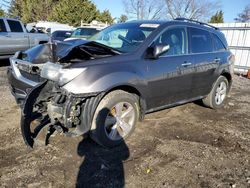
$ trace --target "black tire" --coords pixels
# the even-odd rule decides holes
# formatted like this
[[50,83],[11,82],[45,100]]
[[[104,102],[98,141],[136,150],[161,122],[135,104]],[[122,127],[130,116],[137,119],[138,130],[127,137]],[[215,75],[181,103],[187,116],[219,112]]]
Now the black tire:
[[[127,138],[131,135],[135,128],[136,123],[138,122],[139,116],[139,103],[138,96],[135,95],[121,90],[115,90],[106,95],[101,101],[96,109],[96,110],[93,117],[90,135],[93,140],[99,144],[105,147],[111,148],[120,144]],[[114,140],[110,139],[106,130],[105,123],[106,119],[115,105],[119,104],[120,103],[126,103],[130,104],[133,109],[133,113],[135,116],[133,122],[131,125],[129,133],[120,139],[118,140]]]
[[[217,109],[222,107],[225,103],[225,101],[229,91],[229,84],[227,78],[223,76],[220,76],[216,81],[214,84],[212,89],[206,98],[202,99],[202,101],[204,105],[213,109]],[[217,88],[223,83],[224,83],[226,87],[226,91],[225,96],[221,101],[220,103],[217,99],[216,101]]]

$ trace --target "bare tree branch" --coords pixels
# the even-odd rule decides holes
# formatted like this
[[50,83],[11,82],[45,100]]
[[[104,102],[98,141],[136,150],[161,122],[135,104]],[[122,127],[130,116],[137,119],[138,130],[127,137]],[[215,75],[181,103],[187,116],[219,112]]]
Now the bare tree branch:
[[218,1],[204,0],[203,1],[197,0],[165,0],[167,7],[167,11],[168,17],[174,19],[178,17],[182,17],[186,18],[199,20],[204,21],[209,18],[220,8],[220,4]]
[[157,4],[155,0],[123,0],[123,3],[126,14],[131,18],[142,19],[160,19],[163,14],[163,12],[165,4],[164,5],[164,0],[157,0]]

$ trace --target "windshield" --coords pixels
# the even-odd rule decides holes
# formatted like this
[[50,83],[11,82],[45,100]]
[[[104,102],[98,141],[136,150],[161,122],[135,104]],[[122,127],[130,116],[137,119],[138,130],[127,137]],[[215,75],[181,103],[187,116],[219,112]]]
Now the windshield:
[[107,46],[124,53],[131,52],[135,51],[141,43],[142,44],[145,40],[152,32],[154,30],[160,25],[156,24],[138,24],[128,23],[126,24],[120,24],[114,25],[105,29],[101,31],[95,35],[89,38],[90,41],[94,41],[102,44]]
[[89,37],[97,33],[99,31],[95,28],[80,28],[76,29],[72,34],[71,37]]

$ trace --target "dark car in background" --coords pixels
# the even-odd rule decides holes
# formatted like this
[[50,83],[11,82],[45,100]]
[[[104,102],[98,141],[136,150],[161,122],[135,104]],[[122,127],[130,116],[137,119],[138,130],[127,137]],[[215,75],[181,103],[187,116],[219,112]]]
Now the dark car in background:
[[8,71],[8,76],[13,95],[23,104],[21,123],[22,134],[26,144],[32,147],[36,140],[40,130],[47,126],[50,133],[56,130],[70,136],[77,136],[88,134],[98,143],[107,147],[112,147],[118,144],[131,135],[138,121],[143,120],[144,114],[193,101],[200,100],[207,106],[214,109],[222,107],[232,84],[234,56],[229,50],[225,37],[218,29],[207,24],[186,19],[177,19],[172,21],[134,21],[111,26],[90,37],[89,41],[79,40],[68,42],[41,45],[27,51],[18,53],[11,60],[11,66]]
[[65,40],[68,41],[66,40],[78,39],[85,39],[85,40],[97,33],[102,29],[100,28],[84,27],[79,27],[81,28],[77,28],[68,39]]
[[71,36],[73,32],[74,31],[64,30],[57,30],[59,31],[54,31],[51,35],[52,42],[54,40],[61,41],[65,40],[67,38],[71,37]]

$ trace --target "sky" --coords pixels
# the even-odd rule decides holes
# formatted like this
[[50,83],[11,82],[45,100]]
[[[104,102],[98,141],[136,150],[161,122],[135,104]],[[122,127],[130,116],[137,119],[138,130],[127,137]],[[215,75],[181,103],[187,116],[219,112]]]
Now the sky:
[[[236,18],[239,13],[243,11],[244,7],[248,4],[250,4],[250,0],[219,0],[219,1],[221,5],[221,9],[223,10],[224,14],[224,22],[234,22],[234,18]],[[98,9],[103,10],[107,9],[108,10],[109,10],[114,18],[119,18],[121,14],[125,14],[123,4],[123,0],[92,0],[90,1],[94,2]],[[0,0],[0,5],[4,4],[4,0]],[[159,0],[155,0],[156,3]],[[5,8],[7,7],[2,7]]]
[[[234,22],[234,18],[236,18],[238,14],[239,13],[243,11],[244,7],[248,4],[250,4],[250,0],[220,0],[221,8],[224,13],[224,22]],[[110,11],[113,17],[115,17],[119,18],[121,14],[125,14],[122,1],[124,0],[92,0],[96,5],[98,9],[103,10],[105,10],[106,9]],[[158,1],[156,0],[155,0],[156,2]]]

